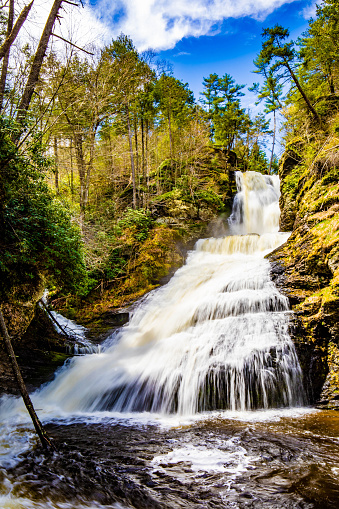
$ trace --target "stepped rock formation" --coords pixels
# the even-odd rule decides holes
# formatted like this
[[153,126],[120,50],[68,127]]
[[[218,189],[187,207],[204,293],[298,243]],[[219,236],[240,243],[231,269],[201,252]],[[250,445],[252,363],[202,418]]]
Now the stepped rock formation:
[[339,224],[339,153],[329,150],[307,167],[299,154],[298,147],[287,147],[280,166],[281,190],[280,204],[281,210],[280,227],[282,231],[293,231],[288,241],[269,256],[272,266],[272,276],[279,289],[289,298],[294,314],[292,333],[303,369],[305,382],[311,402],[318,402],[331,408],[339,407]]

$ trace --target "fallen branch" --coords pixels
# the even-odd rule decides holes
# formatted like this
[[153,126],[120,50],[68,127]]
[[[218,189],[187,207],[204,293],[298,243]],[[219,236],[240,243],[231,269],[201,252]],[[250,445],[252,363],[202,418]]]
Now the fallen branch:
[[12,369],[21,394],[21,395],[39,438],[43,447],[48,450],[55,450],[55,447],[50,440],[39,419],[35,411],[20,371],[7,329],[2,312],[0,307],[0,329],[7,354],[10,360]]
[[52,314],[45,304],[41,298],[39,301],[42,306],[50,318],[62,332],[69,340],[70,336],[69,335],[61,325]]

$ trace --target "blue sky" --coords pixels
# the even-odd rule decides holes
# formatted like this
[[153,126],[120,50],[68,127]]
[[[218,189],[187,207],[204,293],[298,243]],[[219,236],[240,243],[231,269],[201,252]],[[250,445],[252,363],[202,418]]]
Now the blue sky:
[[[232,18],[224,21],[216,34],[197,37],[187,37],[178,42],[173,48],[159,52],[159,57],[170,61],[173,66],[174,75],[183,81],[188,82],[190,87],[194,92],[197,100],[202,89],[202,79],[212,73],[222,75],[226,73],[231,74],[237,83],[250,86],[261,78],[252,72],[255,68],[253,62],[261,48],[262,40],[261,34],[263,27],[273,26],[278,23],[289,29],[294,40],[307,29],[307,22],[305,18],[310,11],[304,11],[311,3],[304,1],[297,1],[283,5],[275,10],[264,19],[254,19],[250,17]],[[254,94],[248,93],[243,101],[246,106],[253,107],[255,99]]]
[[[151,0],[87,0],[86,7],[96,21],[102,23],[102,32],[106,41],[122,33],[130,36],[139,51],[150,48],[156,51],[159,58],[168,60],[173,66],[174,76],[188,83],[198,100],[203,78],[214,72],[220,75],[227,73],[231,74],[237,83],[250,85],[259,79],[253,72],[253,61],[261,47],[261,33],[263,27],[272,26],[278,23],[290,29],[292,38],[297,38],[307,27],[307,20],[314,11],[315,2],[311,0]],[[249,94],[245,101],[248,107],[252,101]]]

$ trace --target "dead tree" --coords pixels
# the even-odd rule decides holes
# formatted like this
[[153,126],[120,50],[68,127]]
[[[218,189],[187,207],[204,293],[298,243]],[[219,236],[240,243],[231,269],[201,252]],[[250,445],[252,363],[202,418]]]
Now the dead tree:
[[43,447],[48,450],[55,449],[41,423],[35,411],[19,368],[7,328],[4,319],[1,308],[0,309],[0,329],[6,351],[11,363],[12,370],[20,391],[20,393],[24,402]]
[[38,82],[40,72],[47,48],[50,37],[51,36],[53,27],[63,0],[54,0],[54,2],[40,39],[38,47],[36,51],[32,65],[26,84],[25,88],[18,107],[17,119],[19,123],[23,123],[25,118],[31,101],[34,90]]
[[18,18],[14,26],[11,31],[7,36],[4,42],[0,48],[0,59],[2,59],[6,54],[15,40],[19,32],[29,13],[33,4],[34,0],[32,0],[30,4],[23,9]]
[[[0,81],[0,112],[2,109],[3,101],[6,85],[6,81],[9,61],[10,47],[4,56],[2,66]],[[9,12],[8,17],[7,26],[6,39],[11,33],[13,28],[14,16],[14,0],[9,0]]]

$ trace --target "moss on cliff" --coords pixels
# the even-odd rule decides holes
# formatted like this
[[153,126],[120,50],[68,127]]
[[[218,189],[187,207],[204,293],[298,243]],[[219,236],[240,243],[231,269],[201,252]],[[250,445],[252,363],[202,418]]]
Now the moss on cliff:
[[[315,147],[315,143],[302,145],[299,138],[296,147],[290,143],[281,162],[280,171],[282,182],[281,189],[282,193],[280,203],[282,208],[281,227],[283,231],[293,230],[288,242],[270,256],[273,276],[281,290],[288,296],[295,314],[293,333],[295,342],[299,351],[311,400],[332,401],[339,390],[338,379],[332,374],[339,340],[339,168],[339,159],[336,149],[339,141],[332,136]],[[321,391],[326,378],[326,393]]]

